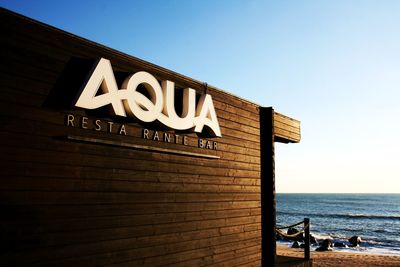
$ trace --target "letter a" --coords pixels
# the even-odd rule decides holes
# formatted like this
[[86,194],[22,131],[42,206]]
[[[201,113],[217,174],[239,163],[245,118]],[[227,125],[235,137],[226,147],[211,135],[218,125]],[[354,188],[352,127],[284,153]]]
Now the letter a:
[[[106,105],[111,104],[115,115],[126,117],[126,114],[120,97],[120,93],[118,89],[111,65],[110,61],[106,59],[101,58],[96,65],[91,75],[83,89],[78,99],[74,106],[89,109],[95,109]],[[96,95],[100,87],[103,93],[103,94],[96,96]]]
[[206,94],[201,96],[197,107],[196,112],[197,117],[195,119],[195,132],[202,132],[204,125],[208,126],[213,132],[216,136],[221,137],[221,134],[219,125],[216,114],[211,96],[212,95]]

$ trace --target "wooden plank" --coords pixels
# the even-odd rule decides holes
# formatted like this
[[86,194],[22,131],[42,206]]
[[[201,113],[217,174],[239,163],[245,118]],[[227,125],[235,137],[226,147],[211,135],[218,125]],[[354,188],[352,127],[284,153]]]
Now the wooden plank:
[[[104,216],[95,216],[88,211],[87,217],[82,217],[74,218],[68,217],[68,214],[63,214],[64,218],[52,218],[49,214],[44,217],[37,218],[35,221],[25,221],[21,222],[16,220],[12,222],[17,224],[21,229],[28,229],[36,224],[42,225],[34,232],[38,234],[71,231],[78,231],[99,229],[141,226],[161,224],[169,224],[178,223],[221,219],[230,218],[230,219],[237,218],[236,221],[243,222],[240,218],[260,215],[260,210],[255,211],[255,209],[241,208],[242,209],[230,210],[204,211],[182,212],[175,213],[169,212],[163,213],[141,214],[118,215]],[[260,230],[258,222],[253,224],[239,225],[238,226],[219,228],[218,232],[223,235]]]
[[[41,220],[48,221],[55,220],[53,221],[69,220],[83,218],[87,219],[100,217],[104,218],[109,217],[116,217],[136,215],[165,214],[174,213],[172,214],[189,213],[212,213],[225,212],[246,209],[251,209],[251,216],[256,216],[260,215],[260,201],[210,201],[196,203],[192,202],[172,203],[120,203],[116,204],[110,203],[97,205],[92,203],[82,203],[79,205],[54,205],[53,203],[49,203],[41,205],[33,205],[29,207]],[[6,206],[12,210],[24,210],[26,206],[11,204]],[[215,218],[219,218],[217,215]]]
[[2,161],[0,165],[2,169],[1,173],[3,177],[16,177],[36,179],[73,179],[77,180],[84,179],[89,181],[93,179],[98,180],[115,181],[119,181],[165,183],[192,184],[208,185],[212,186],[216,185],[247,186],[260,186],[260,178],[255,178],[209,175],[211,176],[204,176],[197,174],[171,173],[152,170],[144,172],[142,171],[114,169],[104,169],[100,170],[94,167],[86,167],[58,165],[55,164],[50,166],[46,163],[14,162],[16,161]]
[[299,131],[296,132],[292,130],[287,130],[276,127],[274,129],[275,136],[275,140],[279,140],[278,141],[287,143],[292,142],[296,143],[299,142],[301,137]]
[[[168,234],[175,234],[180,233],[188,239],[180,239],[178,235],[174,235],[174,242],[179,243],[175,246],[179,245],[184,241],[198,240],[184,234],[188,232],[198,231],[200,235],[202,230],[217,229],[215,232],[218,236],[225,236],[224,241],[229,237],[234,237],[236,240],[239,233],[244,236],[255,232],[259,233],[258,229],[255,231],[244,231],[243,229],[245,224],[253,225],[260,222],[260,216],[251,218],[247,217],[228,218],[181,222],[162,223],[158,224],[150,221],[146,224],[139,225],[121,226],[116,225],[112,228],[98,228],[79,230],[72,230],[67,227],[61,232],[47,232],[49,231],[34,232],[35,235],[40,236],[40,247],[64,246],[65,245],[90,243],[129,238],[136,238],[130,247],[140,248],[150,246],[144,241],[150,237],[163,236],[158,238],[162,245],[169,239],[162,240]],[[17,225],[20,230],[28,235],[33,226],[23,226]],[[218,229],[230,228],[235,227],[237,231],[224,231],[222,234]],[[239,222],[242,227],[237,227]],[[215,227],[210,227],[210,225],[215,225]],[[136,243],[139,239],[141,243]]]
[[291,142],[296,143],[300,142],[301,137],[300,134],[300,122],[292,118],[286,116],[282,114],[275,112],[274,113],[274,127],[275,141],[280,142],[287,143]]
[[29,177],[7,176],[2,178],[1,190],[15,191],[60,191],[58,190],[74,192],[74,191],[81,192],[89,191],[92,192],[100,192],[104,191],[115,192],[130,192],[134,193],[139,192],[159,192],[164,193],[168,192],[205,193],[217,193],[221,192],[240,193],[260,193],[260,186],[236,185],[227,184],[223,185],[199,184],[193,184],[185,182],[179,183],[162,183],[158,182],[130,181],[129,180],[123,181],[113,180],[115,181],[105,183],[104,180],[97,179],[94,177],[85,180],[77,179],[62,179],[50,177],[49,178],[39,177]]
[[289,117],[280,113],[276,112],[274,112],[274,122],[277,123],[282,123],[290,126],[296,128],[300,128],[300,121],[297,120]]
[[3,191],[0,197],[0,201],[5,205],[44,205],[48,204],[59,205],[99,204],[105,204],[156,203],[176,203],[199,202],[247,201],[260,201],[260,195],[257,193],[242,193],[240,194],[224,193],[160,193],[138,192],[134,194],[125,192],[76,192],[54,191],[50,192],[44,191],[35,191],[31,192],[23,191]]
[[[213,166],[209,162],[208,164],[199,162],[197,164],[188,166],[188,160],[184,159],[180,160],[177,156],[168,161],[168,155],[164,155],[165,161],[152,162],[145,159],[130,158],[120,157],[116,154],[106,160],[103,156],[88,154],[84,154],[84,151],[70,152],[63,152],[63,158],[59,158],[60,152],[56,151],[42,151],[39,149],[28,149],[20,148],[17,150],[12,147],[4,147],[3,150],[6,154],[0,155],[0,159],[5,160],[12,160],[20,162],[28,162],[43,163],[72,166],[87,166],[96,167],[100,170],[110,168],[125,170],[147,171],[151,171],[156,168],[160,171],[171,173],[175,172],[191,174],[207,175],[228,176],[255,178],[259,176],[259,168],[243,167],[239,168],[235,168],[233,164],[225,164],[221,163],[219,166]],[[125,155],[131,153],[131,151],[126,151]]]
[[[181,177],[199,175],[204,175],[204,181],[211,179],[213,177],[230,177],[233,179],[238,179],[245,178],[254,180],[248,180],[257,183],[254,179],[257,179],[258,171],[242,169],[237,169],[227,170],[223,168],[208,167],[202,166],[190,168],[183,162],[179,163],[157,162],[157,164],[152,164],[145,160],[135,160],[123,159],[119,160],[116,158],[106,163],[102,157],[87,155],[85,156],[74,153],[66,153],[65,160],[51,158],[60,154],[58,152],[46,153],[36,152],[29,150],[20,150],[15,152],[8,157],[2,156],[3,160],[19,161],[20,166],[25,166],[24,162],[27,163],[31,162],[34,163],[43,164],[50,163],[55,165],[59,165],[66,169],[77,167],[76,169],[80,169],[86,167],[97,168],[97,172],[85,172],[84,175],[88,178],[95,178],[98,173],[102,171],[106,171],[111,166],[115,166],[115,170],[123,174],[120,175],[114,174],[112,180],[129,180],[129,173],[138,172],[148,172],[147,177],[152,171],[157,170],[161,172],[166,172],[165,176],[170,176],[179,169],[180,171]],[[90,164],[85,164],[80,161],[91,160]],[[12,148],[5,148],[4,151],[12,151]],[[30,157],[37,157],[33,160],[29,160]],[[30,153],[26,155],[17,154],[20,153]],[[46,177],[51,176],[49,173]]]

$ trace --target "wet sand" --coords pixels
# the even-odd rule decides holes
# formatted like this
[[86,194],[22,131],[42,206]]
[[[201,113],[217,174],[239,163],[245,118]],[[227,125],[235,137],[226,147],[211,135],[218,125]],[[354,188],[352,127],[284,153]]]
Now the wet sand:
[[[355,267],[362,266],[368,266],[375,267],[373,266],[396,267],[400,267],[400,256],[385,255],[373,254],[357,253],[345,252],[338,252],[334,251],[330,252],[317,252],[311,251],[311,257],[313,260],[313,267],[323,267],[327,266],[331,267],[336,266],[351,266]],[[289,248],[284,245],[277,245],[277,255],[296,257],[304,257],[304,251],[301,249],[295,249]]]

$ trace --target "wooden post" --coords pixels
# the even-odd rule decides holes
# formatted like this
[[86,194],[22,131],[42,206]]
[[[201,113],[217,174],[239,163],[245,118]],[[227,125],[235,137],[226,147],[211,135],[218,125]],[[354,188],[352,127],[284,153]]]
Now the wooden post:
[[276,221],[276,209],[275,186],[275,172],[274,149],[274,112],[273,108],[260,107],[260,142],[261,164],[261,204],[262,238],[262,266],[275,266],[276,258],[276,237],[275,233]]
[[310,219],[308,218],[304,218],[304,224],[305,234],[304,239],[305,237],[305,243],[304,258],[307,260],[311,259],[310,258]]

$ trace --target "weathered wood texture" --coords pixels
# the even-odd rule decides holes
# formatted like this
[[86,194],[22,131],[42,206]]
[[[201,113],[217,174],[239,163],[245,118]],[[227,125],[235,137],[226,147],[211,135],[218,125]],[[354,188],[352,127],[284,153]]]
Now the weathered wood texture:
[[274,113],[274,128],[275,142],[292,143],[296,143],[300,142],[301,137],[300,132],[300,121],[294,119],[286,116],[282,114],[275,112]]
[[[219,143],[217,150],[196,148],[197,136],[186,132],[190,146],[143,139],[140,134],[145,126],[137,123],[126,122],[128,135],[118,135],[118,121],[111,132],[65,126],[66,114],[74,114],[77,120],[86,115],[90,121],[100,118],[105,122],[113,119],[56,104],[69,98],[77,85],[63,76],[70,65],[84,69],[85,63],[103,57],[110,60],[116,73],[130,74],[140,70],[148,71],[160,80],[168,79],[174,81],[179,88],[190,87],[201,93],[205,90],[202,83],[138,59],[37,22],[1,9],[1,56],[0,73],[1,81],[0,104],[1,137],[0,170],[1,239],[0,260],[2,266],[63,266],[67,265],[90,266],[96,265],[159,266],[261,266],[260,158],[259,107],[209,86],[208,92],[213,98],[223,137],[208,139]],[[161,153],[82,142],[75,142],[62,138],[68,135],[79,136],[160,147],[219,156],[219,160]],[[71,64],[77,60],[83,61],[82,65]],[[282,123],[291,127],[295,124]]]

